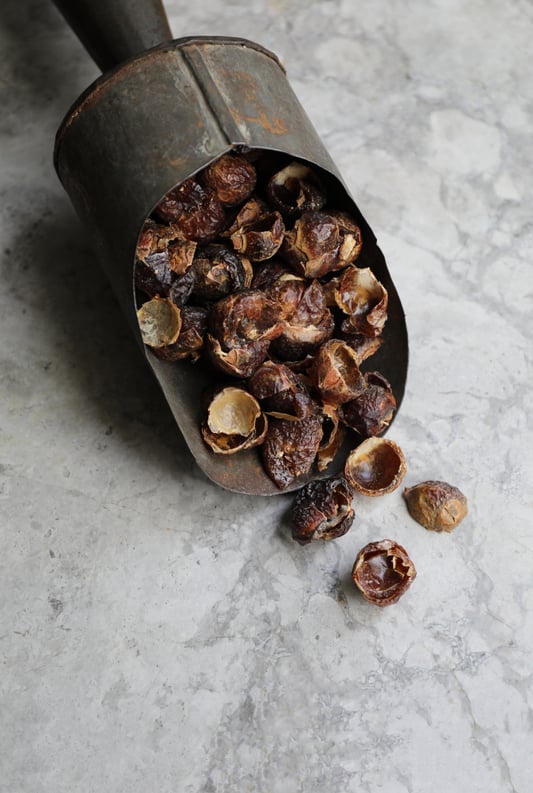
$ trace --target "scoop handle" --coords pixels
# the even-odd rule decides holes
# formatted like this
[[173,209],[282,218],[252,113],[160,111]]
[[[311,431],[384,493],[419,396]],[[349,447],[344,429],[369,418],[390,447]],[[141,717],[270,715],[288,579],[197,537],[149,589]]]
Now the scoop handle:
[[101,69],[105,71],[150,48],[171,40],[172,35],[166,14],[161,0],[52,0],[93,59]]

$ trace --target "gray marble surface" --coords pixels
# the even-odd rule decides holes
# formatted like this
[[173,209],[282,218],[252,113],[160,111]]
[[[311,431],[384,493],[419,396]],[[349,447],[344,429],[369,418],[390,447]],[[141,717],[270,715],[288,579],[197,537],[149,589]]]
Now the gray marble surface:
[[[301,548],[291,541],[285,520],[292,497],[254,498],[226,493],[207,481],[193,463],[99,269],[90,245],[52,169],[54,133],[69,105],[99,72],[51,4],[42,0],[4,0],[0,14],[0,157],[1,349],[0,774],[4,793],[175,793],[334,793],[529,793],[533,788],[532,741],[533,669],[532,524],[532,184],[533,146],[532,6],[524,0],[361,0],[248,0],[166,3],[174,34],[230,34],[256,39],[282,57],[292,84],[382,244],[406,311],[412,350],[406,398],[390,433],[408,457],[408,485],[427,478],[445,479],[461,487],[469,499],[470,515],[453,535],[430,534],[409,519],[399,490],[381,499],[356,499],[356,526],[338,542]],[[413,587],[397,605],[381,610],[363,602],[350,581],[350,567],[362,544],[389,536],[406,545],[419,571]]]

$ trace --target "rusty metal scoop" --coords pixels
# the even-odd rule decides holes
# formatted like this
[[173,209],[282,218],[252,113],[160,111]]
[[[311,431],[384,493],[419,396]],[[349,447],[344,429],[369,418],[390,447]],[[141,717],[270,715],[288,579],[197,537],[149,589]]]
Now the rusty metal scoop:
[[[372,359],[372,368],[379,369],[390,382],[399,406],[404,392],[408,358],[407,335],[402,307],[375,237],[350,196],[341,177],[297,99],[276,56],[254,42],[236,38],[196,37],[173,40],[160,0],[54,0],[59,9],[104,73],[88,88],[71,108],[56,135],[55,164],[60,179],[88,231],[101,263],[143,349],[137,320],[133,272],[136,244],[145,219],[168,191],[236,146],[285,153],[313,164],[322,176],[336,205],[353,213],[362,228],[364,246],[358,264],[370,267],[389,292],[389,311],[382,347]],[[199,427],[202,416],[202,394],[211,375],[199,365],[163,363],[146,351],[147,358],[195,460],[208,477],[225,488],[241,493],[267,495],[280,492],[264,471],[256,449],[229,456],[214,455],[203,443]],[[348,450],[342,449],[325,473],[339,471]],[[301,478],[289,490],[302,486]]]

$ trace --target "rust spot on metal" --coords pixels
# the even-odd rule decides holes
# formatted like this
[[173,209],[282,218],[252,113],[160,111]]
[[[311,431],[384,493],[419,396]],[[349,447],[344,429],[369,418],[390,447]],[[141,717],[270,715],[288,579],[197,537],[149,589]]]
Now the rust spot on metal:
[[231,115],[235,122],[239,124],[245,122],[259,125],[269,132],[275,135],[284,135],[289,131],[288,128],[280,118],[274,118],[270,119],[264,111],[260,111],[258,115],[256,116],[247,115],[239,113],[234,107],[230,111]]
[[233,72],[234,76],[241,92],[242,97],[247,101],[250,102],[255,100],[257,92],[257,85],[251,76],[245,72]]

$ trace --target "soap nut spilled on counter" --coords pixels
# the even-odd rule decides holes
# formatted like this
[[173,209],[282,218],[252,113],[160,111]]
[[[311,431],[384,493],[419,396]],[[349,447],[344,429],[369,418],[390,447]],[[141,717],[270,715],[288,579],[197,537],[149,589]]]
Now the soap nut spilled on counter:
[[416,576],[416,569],[404,547],[389,539],[369,543],[360,550],[356,558],[352,572],[353,581],[365,599],[371,603],[381,607],[396,603],[411,585]]
[[451,532],[464,518],[467,514],[467,499],[458,488],[443,481],[433,480],[427,480],[409,488],[405,488],[403,494],[410,515],[426,529],[437,532]]
[[302,545],[319,540],[329,540],[340,537],[347,533],[353,524],[355,513],[352,503],[353,491],[349,484],[343,476],[313,481],[308,483],[297,493],[292,512],[292,537]]

